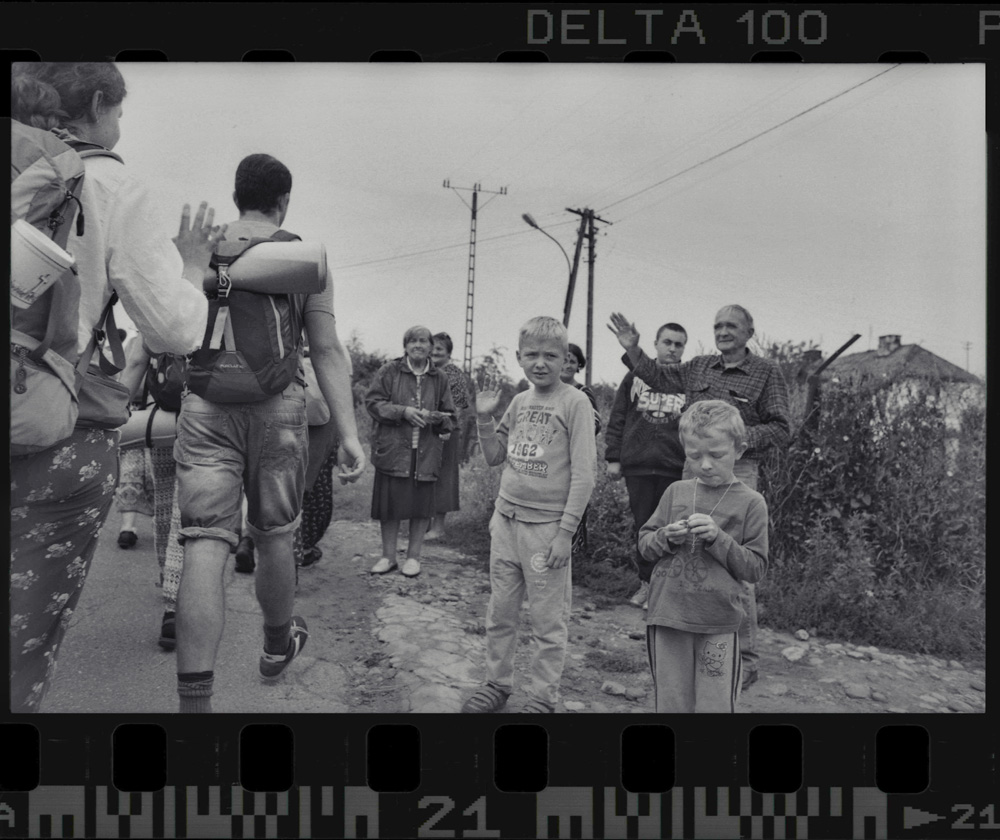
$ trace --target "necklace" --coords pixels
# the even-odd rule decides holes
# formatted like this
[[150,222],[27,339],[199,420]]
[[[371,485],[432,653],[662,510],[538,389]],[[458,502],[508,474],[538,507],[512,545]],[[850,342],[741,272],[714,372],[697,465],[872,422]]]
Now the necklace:
[[[711,517],[715,512],[726,496],[729,490],[737,481],[735,478],[727,487],[722,496],[708,515]],[[697,513],[696,506],[696,502],[698,482],[696,478],[694,486],[692,505],[693,513]],[[691,553],[693,554],[696,549],[696,544],[698,539],[696,535],[691,534]]]

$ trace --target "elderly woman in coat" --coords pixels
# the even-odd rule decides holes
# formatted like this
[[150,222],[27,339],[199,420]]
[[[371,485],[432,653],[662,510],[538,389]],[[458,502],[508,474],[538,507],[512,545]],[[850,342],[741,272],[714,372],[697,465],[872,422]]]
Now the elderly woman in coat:
[[435,368],[431,360],[432,334],[426,327],[416,326],[407,330],[403,337],[404,355],[383,365],[376,374],[366,396],[366,408],[374,420],[371,447],[375,475],[371,517],[381,522],[382,556],[370,572],[383,575],[397,568],[397,544],[401,520],[410,520],[407,555],[400,572],[412,578],[420,573],[419,558],[428,524],[435,512],[435,485],[441,469],[443,438],[449,436],[454,426],[454,407],[447,375]]

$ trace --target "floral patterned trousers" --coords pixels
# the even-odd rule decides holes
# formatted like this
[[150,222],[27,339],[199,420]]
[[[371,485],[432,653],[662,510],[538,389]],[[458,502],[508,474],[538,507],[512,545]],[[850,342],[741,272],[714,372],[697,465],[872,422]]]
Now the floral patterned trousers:
[[11,457],[10,685],[12,712],[37,712],[54,673],[58,649],[75,608],[97,546],[99,532],[110,511],[119,474],[118,430],[83,429],[75,431],[69,438],[35,455]]

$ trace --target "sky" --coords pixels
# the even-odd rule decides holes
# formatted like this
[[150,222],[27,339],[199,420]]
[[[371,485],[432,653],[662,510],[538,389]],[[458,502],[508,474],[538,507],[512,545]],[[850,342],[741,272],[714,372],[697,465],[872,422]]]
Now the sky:
[[[175,234],[182,203],[209,200],[221,222],[236,219],[232,177],[242,156],[265,151],[286,163],[294,178],[286,229],[327,247],[339,332],[344,341],[355,333],[366,350],[399,355],[405,330],[416,323],[451,334],[461,364],[465,330],[472,186],[479,183],[472,355],[502,348],[514,379],[521,378],[514,359],[519,325],[536,314],[562,318],[569,271],[558,245],[521,219],[528,212],[572,257],[579,217],[566,210],[592,208],[602,220],[595,240],[592,379],[616,384],[625,372],[618,343],[606,327],[610,313],[620,310],[634,322],[649,353],[659,325],[673,320],[689,331],[686,358],[714,351],[712,325],[718,308],[736,302],[752,312],[759,340],[815,343],[827,356],[859,332],[851,353],[876,347],[882,334],[897,334],[978,375],[986,374],[986,177],[985,76],[982,65],[788,64],[526,64],[153,63],[120,65],[128,86],[117,151],[156,196],[167,234]],[[570,341],[586,347],[587,270],[585,245],[569,324]]]

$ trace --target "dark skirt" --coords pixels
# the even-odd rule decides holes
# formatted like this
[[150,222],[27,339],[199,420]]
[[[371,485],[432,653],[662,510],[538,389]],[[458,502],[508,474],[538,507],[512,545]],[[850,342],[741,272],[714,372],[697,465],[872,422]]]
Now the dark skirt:
[[443,441],[442,458],[439,476],[435,489],[435,513],[442,514],[459,510],[459,473],[460,439],[456,430],[447,440]]
[[433,518],[435,511],[435,481],[415,481],[417,452],[412,450],[410,476],[404,478],[388,475],[376,469],[374,480],[371,518],[385,521]]

